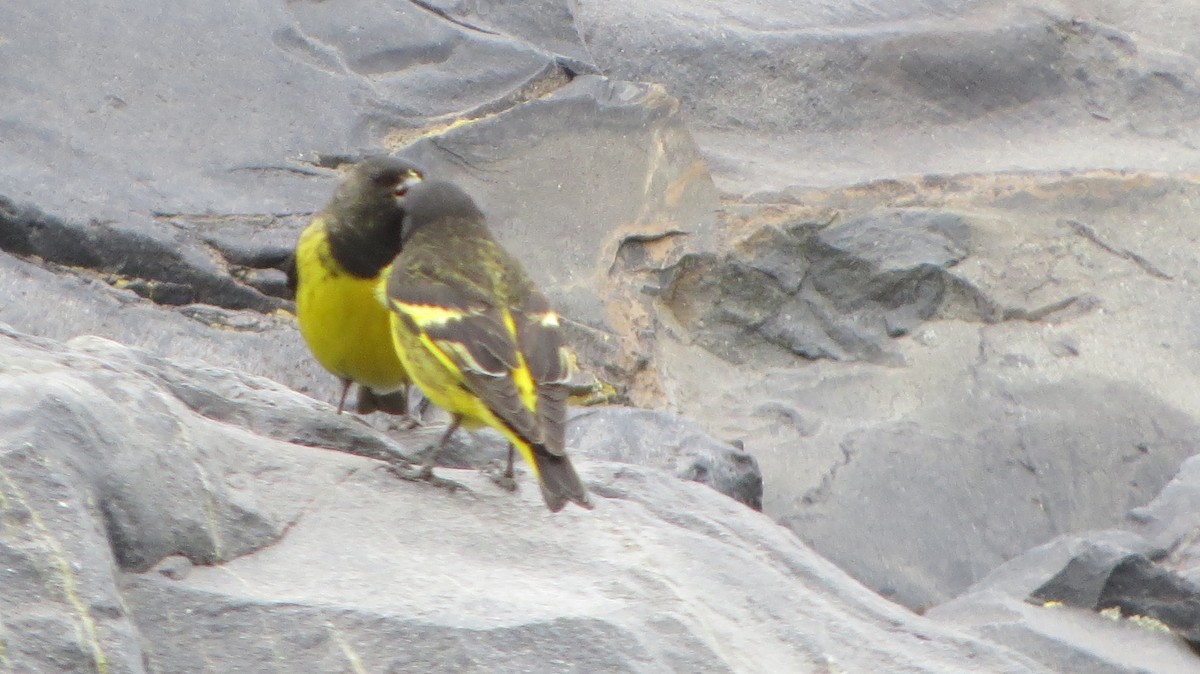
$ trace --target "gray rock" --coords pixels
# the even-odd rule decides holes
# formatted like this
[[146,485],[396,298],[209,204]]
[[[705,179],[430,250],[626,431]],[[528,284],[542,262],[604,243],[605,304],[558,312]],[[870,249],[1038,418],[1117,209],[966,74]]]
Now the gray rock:
[[683,259],[671,272],[671,281],[664,295],[665,306],[670,310],[673,318],[686,327],[692,342],[734,363],[746,362],[765,350],[756,332],[773,317],[778,316],[788,296],[780,289],[774,277],[738,260],[706,254],[697,254]]
[[[814,236],[808,275],[815,290],[840,311],[853,314],[870,313],[882,320],[886,335],[893,337],[905,334],[924,321],[937,316],[982,320],[995,319],[989,312],[980,312],[987,299],[949,271],[966,257],[970,248],[971,225],[964,217],[951,213],[908,209],[865,214],[820,230]],[[958,295],[976,295],[968,307],[955,306]]]
[[[330,410],[269,381],[194,363],[171,363],[105,340],[84,338],[67,345],[6,331],[0,337],[0,434],[0,518],[19,525],[0,528],[0,609],[7,667],[20,672],[207,672],[334,671],[345,667],[406,672],[631,671],[866,671],[959,672],[967,659],[976,670],[1017,674],[1047,671],[1020,657],[889,605],[807,550],[787,530],[715,491],[652,469],[586,460],[580,466],[598,501],[595,511],[546,512],[534,488],[505,492],[474,471],[444,471],[473,490],[460,494],[396,479],[369,459],[275,440],[281,415],[298,425],[323,423]],[[220,422],[197,411],[215,409],[224,398]]]
[[[336,2],[265,5],[250,11],[231,5],[191,2],[173,8],[186,21],[164,22],[154,6],[134,6],[127,12],[80,17],[63,5],[36,9],[13,4],[2,9],[0,23],[21,29],[6,32],[6,50],[24,58],[4,60],[0,83],[8,94],[0,104],[9,143],[1,175],[15,201],[35,204],[56,217],[74,220],[109,217],[97,204],[108,204],[122,222],[129,214],[274,214],[316,209],[327,197],[327,189],[313,189],[322,157],[379,145],[384,135],[445,123],[443,116],[484,114],[508,107],[525,90],[548,78],[562,80],[552,54],[518,39],[476,30],[409,2],[384,11],[369,3],[340,0]],[[216,30],[223,37],[217,49],[208,37]],[[37,35],[59,35],[61,40],[49,44]]]
[[[716,192],[673,97],[658,86],[598,78],[574,25],[573,4],[549,1],[537,8],[471,3],[406,3],[381,14],[374,3],[340,0],[241,11],[231,6],[195,3],[174,8],[189,24],[155,32],[158,11],[150,5],[123,19],[88,21],[52,7],[38,14],[18,8],[0,9],[0,24],[23,27],[4,46],[30,58],[0,65],[0,118],[9,131],[0,176],[0,250],[84,270],[165,306],[204,304],[268,313],[289,307],[280,269],[301,227],[333,190],[338,165],[366,154],[402,151],[436,175],[462,183],[482,205],[504,243],[514,249],[570,323],[573,341],[587,366],[613,368],[613,378],[630,378],[652,348],[652,333],[620,340],[641,327],[626,325],[624,303],[642,301],[637,291],[608,281],[615,267],[635,258],[643,276],[674,263],[683,251],[703,247],[714,219]],[[316,369],[294,380],[279,368],[253,370],[332,399],[333,383],[314,384]],[[50,335],[39,317],[0,316],[27,331]],[[83,316],[74,332],[126,337]],[[48,24],[62,42],[49,43],[31,38]],[[197,36],[215,31],[223,35],[219,50]],[[147,80],[170,93],[156,96],[141,91]],[[283,350],[290,335],[283,333],[265,339]],[[133,73],[129,81],[111,79],[112,72]]]
[[[279,652],[302,654],[287,669],[325,672],[368,661],[374,669],[426,670],[440,648],[467,670],[504,645],[499,608],[433,621],[449,576],[412,572],[424,591],[402,605],[357,604],[357,597],[406,596],[407,588],[355,579],[339,594],[328,538],[359,534],[378,546],[407,527],[443,541],[426,514],[499,553],[506,582],[544,589],[511,549],[532,527],[509,531],[481,515],[518,507],[491,492],[477,504],[415,499],[397,510],[367,499],[379,519],[353,532],[355,497],[381,489],[402,497],[416,487],[364,471],[366,461],[298,448],[330,446],[378,458],[413,455],[438,429],[383,433],[254,375],[333,401],[336,384],[308,358],[288,318],[279,268],[300,227],[331,193],[338,164],[375,151],[400,151],[470,189],[563,312],[582,362],[629,401],[677,410],[712,438],[738,438],[763,469],[763,507],[876,589],[915,608],[945,600],[1001,562],[1062,533],[1109,527],[1152,497],[1191,449],[1200,402],[1195,386],[1195,245],[1198,77],[1195,3],[1168,0],[1035,3],[745,0],[727,4],[427,1],[395,5],[336,0],[250,7],[187,1],[170,9],[136,3],[86,17],[66,5],[0,6],[0,152],[0,249],[0,320],[56,340],[94,333],[146,348],[152,355],[94,340],[41,347],[21,336],[1,414],[16,440],[0,465],[28,488],[7,519],[38,511],[54,536],[7,542],[0,570],[16,569],[1,637],[17,671],[90,671],[100,642],[113,672],[142,670],[141,636],[165,635],[145,656],[160,670],[232,669],[277,666],[260,642],[231,648],[227,628],[248,636],[274,625]],[[775,589],[781,573],[741,569],[792,564],[793,551],[704,573],[635,576],[668,555],[639,518],[615,520],[613,530],[638,531],[644,557],[606,567],[613,577],[636,577],[628,593],[675,608],[665,621],[603,595],[626,622],[553,612],[502,626],[534,646],[513,667],[554,661],[564,641],[612,670],[961,670],[966,652],[982,671],[1021,671],[988,645],[923,630],[893,608],[862,631],[842,614],[805,613],[828,598],[805,590],[745,613],[720,576]],[[717,554],[687,545],[716,529],[702,516],[713,498],[651,470],[584,462],[598,494],[624,479],[642,485],[660,540],[705,560]],[[1046,659],[1056,671],[1120,671],[1152,666],[1078,636],[1096,617],[1045,621],[1042,608],[1021,604],[991,633],[1035,655],[1060,643],[1076,663]],[[1168,553],[1158,564],[1195,579],[1194,506],[1184,478],[1130,524]],[[257,562],[294,535],[327,572],[289,596],[296,572]],[[627,436],[618,454],[648,455],[673,470],[735,455],[717,442],[686,461]],[[503,446],[484,434],[456,443],[443,461],[466,468],[497,457]],[[236,553],[264,594],[248,599],[209,566]],[[801,582],[829,590],[861,617],[860,596],[818,572]],[[535,539],[538,549],[575,551],[587,528]],[[662,601],[662,587],[688,587],[721,610]],[[305,539],[305,512],[322,512],[326,497],[339,521]],[[449,566],[474,552],[462,543],[415,558]],[[70,601],[61,559],[79,562],[72,579],[86,612]],[[715,465],[733,487],[754,472],[737,463]],[[395,546],[370,548],[374,565],[399,558]],[[570,577],[579,561],[565,553],[548,563]],[[577,598],[547,589],[535,596],[554,606]],[[761,554],[763,538],[730,533],[743,544]],[[915,638],[872,647],[886,630]],[[198,356],[244,374],[176,360]],[[53,411],[53,421],[23,415],[33,405]],[[596,544],[625,551],[628,541],[609,537]]]
[[807,359],[863,360],[886,365],[903,365],[903,358],[889,344],[889,338],[905,335],[926,321],[940,317],[993,322],[1003,318],[1002,306],[952,270],[970,251],[971,222],[953,213],[909,209],[866,213],[838,223],[791,223],[785,228],[762,224],[732,251],[721,255],[701,253],[687,256],[670,271],[670,284],[664,296],[667,309],[688,329],[690,340],[735,363],[764,359],[771,364],[788,362],[768,344]]
[[1115,545],[1106,540],[1094,542],[1084,539],[1062,569],[1056,574],[1029,593],[1028,598],[1032,603],[1043,604],[1054,602],[1092,610],[1099,610],[1107,606],[1101,602],[1115,568],[1135,559],[1146,560],[1145,555],[1134,551],[1123,545]]
[[514,37],[556,55],[563,64],[578,74],[595,73],[596,68],[575,24],[575,3],[565,0],[542,0],[536,3],[480,2],[476,0],[434,0],[423,4],[434,11],[442,12],[469,25]]
[[[1092,176],[958,178],[812,192],[809,206],[763,205],[757,218],[729,208],[725,219],[740,235],[690,277],[680,273],[660,309],[678,318],[678,347],[663,349],[657,365],[669,380],[665,397],[714,437],[741,438],[764,474],[764,511],[789,524],[804,540],[873,588],[915,609],[945,601],[1007,560],[1058,535],[1120,525],[1128,510],[1148,503],[1195,450],[1200,399],[1180,374],[1194,371],[1190,346],[1196,322],[1190,290],[1197,260],[1189,241],[1191,203],[1199,194],[1191,180],[1100,173]],[[794,266],[792,299],[780,300],[785,288],[778,258],[762,263],[759,242],[776,242],[783,234],[813,254]],[[1162,548],[1192,528],[1192,501],[1184,499],[1163,514]],[[856,355],[835,337],[870,334],[883,358]],[[702,339],[727,318],[734,364]],[[830,296],[815,294],[814,270],[826,270],[821,286]],[[763,338],[767,327],[772,337],[796,347],[791,353]],[[722,269],[751,269],[755,274],[737,278]],[[810,222],[812,226],[787,230],[780,222]],[[826,330],[844,321],[859,332]],[[888,336],[889,317],[905,329]],[[829,209],[848,213],[830,224]],[[741,287],[727,283],[740,278],[755,278]]]
[[1154,10],[1129,2],[996,3],[929,0],[855,2],[753,0],[717,6],[658,1],[581,2],[577,23],[598,68],[612,77],[661,82],[682,99],[721,188],[742,194],[796,186],[831,186],[910,175],[1027,170],[1053,170],[1101,166],[1175,170],[1200,164],[1196,149],[1197,51],[1179,52],[1194,41],[1158,24],[1195,26],[1200,18],[1187,2],[1157,2]]
[[1057,602],[1102,612],[1116,610],[1119,616],[1136,621],[1154,620],[1155,626],[1183,637],[1200,656],[1200,587],[1164,568],[1143,555],[1129,554],[1116,557],[1088,550],[1071,560],[1061,572],[1033,592],[1031,600],[1046,602]]
[[1163,562],[1193,583],[1200,583],[1200,537],[1196,536],[1200,528],[1200,457],[1194,456],[1185,461],[1178,472],[1155,499],[1146,505],[1131,510],[1124,526],[1144,537],[1156,547],[1170,553]]
[[593,407],[573,413],[567,428],[567,444],[574,454],[600,460],[648,466],[665,470],[682,479],[704,484],[757,510],[761,510],[762,476],[753,457],[729,444],[717,441],[706,434],[695,424],[664,412],[616,407]]
[[[1049,670],[1068,674],[1145,672],[1155,674],[1181,674],[1195,670],[1197,656],[1180,637],[1171,634],[1164,626],[1137,618],[1129,619],[1110,614],[1103,615],[1068,604],[1029,599],[1051,578],[1084,558],[1099,561],[1110,571],[1119,559],[1140,557],[1153,551],[1145,540],[1128,532],[1112,530],[1056,539],[1001,566],[960,596],[925,613],[928,617],[966,628],[973,633],[1004,644],[1042,662]],[[1082,598],[1080,591],[1094,599],[1101,599],[1106,572],[1095,575],[1096,583],[1072,584],[1076,597]]]
[[[929,617],[965,627],[978,635],[1004,643],[1045,663],[1051,670],[1066,672],[1187,672],[1195,668],[1195,646],[1188,648],[1186,638],[1194,638],[1194,623],[1195,585],[1184,578],[1188,571],[1195,576],[1195,540],[1187,522],[1195,517],[1195,509],[1187,506],[1195,478],[1193,457],[1151,504],[1133,510],[1124,530],[1106,530],[1059,538],[1022,554],[992,571],[960,596],[925,613]],[[1107,609],[1102,615],[1092,612]]]
[[[886,596],[914,608],[948,599],[1002,562],[1058,534],[1101,527],[1120,521],[1126,510],[1155,496],[1176,464],[1191,454],[1198,426],[1143,390],[1112,385],[1096,386],[1071,381],[1061,386],[1007,391],[1004,398],[971,401],[972,408],[996,421],[980,429],[977,437],[909,422],[885,423],[847,435],[840,446],[844,459],[832,467],[820,485],[797,497],[783,521],[823,554]],[[965,418],[963,407],[948,406],[939,416],[946,419]],[[854,528],[848,531],[844,517],[854,519]],[[946,555],[948,547],[962,552]],[[863,548],[877,551],[863,556]]]
[[183,355],[219,363],[258,375],[270,375],[283,383],[327,401],[335,401],[340,385],[311,358],[292,317],[241,310],[228,310],[210,305],[193,305],[164,309],[128,290],[115,288],[85,272],[65,273],[63,268],[19,259],[0,252],[0,282],[6,290],[0,297],[0,318],[25,331],[62,341],[91,332],[128,344],[135,344],[161,355]]
[[498,238],[518,255],[535,280],[568,317],[610,332],[614,330],[606,285],[621,252],[628,257],[639,244],[660,242],[666,250],[638,259],[641,270],[659,270],[674,263],[686,250],[706,246],[715,223],[716,193],[679,111],[679,102],[659,86],[613,81],[586,75],[541,98],[524,103],[500,115],[470,122],[417,142],[400,153],[431,173],[452,177],[468,190],[488,215]]
[[107,222],[62,220],[48,215],[30,206],[18,206],[0,198],[0,248],[14,255],[33,256],[66,266],[88,268],[123,279],[134,279],[126,287],[159,304],[177,306],[201,301],[234,309],[253,309],[263,312],[270,312],[282,306],[282,302],[238,282],[224,266],[217,264],[211,252],[203,250],[183,234],[137,218],[129,225]]

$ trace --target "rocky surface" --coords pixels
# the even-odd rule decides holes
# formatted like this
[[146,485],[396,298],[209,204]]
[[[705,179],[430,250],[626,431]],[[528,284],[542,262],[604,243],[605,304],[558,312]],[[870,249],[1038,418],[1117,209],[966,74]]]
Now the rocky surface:
[[660,411],[633,409],[622,407],[593,407],[576,412],[569,420],[566,442],[575,452],[597,459],[657,467],[665,470],[682,479],[702,483],[756,510],[761,510],[763,489],[761,473],[753,456],[729,444],[718,441],[704,433],[697,424]]
[[415,436],[386,437],[272,381],[196,362],[170,361],[91,336],[62,344],[5,330],[0,337],[0,401],[4,448],[0,453],[0,556],[3,667],[12,672],[445,671],[875,671],[894,665],[913,672],[960,672],[964,661],[977,671],[1045,672],[1017,655],[908,613],[866,590],[764,516],[701,485],[635,465],[579,459],[598,508],[549,514],[530,485],[513,495],[474,471],[442,470],[470,486],[466,494],[397,479],[371,459],[305,445],[319,439],[333,449],[403,453]]
[[[714,270],[700,278],[725,278],[716,297],[683,272],[675,278],[687,300],[667,294],[683,338],[706,347],[714,356],[701,361],[693,348],[663,349],[680,408],[718,438],[741,439],[765,472],[764,510],[790,524],[802,538],[876,589],[916,609],[946,600],[1002,562],[1057,535],[1110,526],[1156,495],[1184,459],[1194,453],[1199,400],[1191,386],[1193,249],[1188,218],[1196,184],[1188,177],[1103,174],[1043,180],[1029,176],[979,177],[812,194],[808,204],[761,206],[771,219],[747,230],[727,253],[709,258]],[[790,276],[771,255],[776,240],[798,251]],[[724,297],[753,296],[752,310],[727,311]],[[723,343],[743,344],[743,362],[731,363]],[[832,221],[846,208],[877,214]],[[869,232],[890,221],[889,238]],[[725,382],[719,394],[706,385],[715,378]]]
[[1200,647],[1200,587],[1161,567],[1144,554],[1128,553],[1112,556],[1090,547],[1073,558],[1063,570],[1032,593],[1029,598],[1049,604],[1057,603],[1085,608],[1116,617],[1144,622],[1183,637],[1195,651]]
[[1071,674],[1145,672],[1180,674],[1194,671],[1196,654],[1182,637],[1173,635],[1165,625],[1144,615],[1121,615],[1113,612],[1093,613],[1091,607],[1076,607],[1071,604],[1037,600],[1032,596],[1046,581],[1069,566],[1073,559],[1102,550],[1104,555],[1129,555],[1135,550],[1145,550],[1145,542],[1127,532],[1110,531],[1081,537],[1067,537],[1035,549],[1004,565],[959,597],[929,611],[929,618],[960,626],[982,638],[1006,645],[1036,659],[1051,671]]
[[1195,147],[1197,44],[1177,27],[1197,24],[1200,14],[1190,2],[1135,3],[1126,1],[1023,3],[987,0],[965,2],[868,0],[849,4],[824,0],[749,0],[737,3],[626,2],[580,2],[580,28],[601,71],[614,76],[663,82],[681,98],[720,185],[738,194],[780,190],[796,185],[835,186],[897,176],[991,171],[1137,167],[1170,170],[1195,166],[1200,158]]
[[[355,0],[237,5],[186,0],[168,11],[113,2],[85,15],[62,3],[0,5],[0,321],[53,342],[13,340],[57,354],[39,375],[21,376],[19,402],[69,400],[79,386],[109,407],[90,413],[105,421],[38,431],[3,447],[37,488],[11,511],[34,562],[0,566],[69,580],[12,591],[10,604],[31,608],[12,623],[5,611],[0,671],[94,671],[92,643],[135,672],[144,653],[152,672],[227,667],[226,651],[268,662],[268,650],[231,650],[229,635],[296,628],[290,641],[253,643],[253,648],[299,653],[304,667],[427,670],[424,654],[405,665],[378,645],[384,637],[451,653],[464,668],[504,651],[501,632],[470,631],[484,623],[533,643],[521,657],[556,659],[563,634],[593,633],[636,661],[588,649],[592,670],[868,671],[897,656],[914,671],[941,671],[967,650],[978,671],[1022,671],[1005,651],[937,631],[932,647],[914,645],[929,635],[863,627],[860,658],[841,649],[839,618],[769,604],[756,614],[784,642],[789,618],[827,639],[798,658],[720,631],[732,651],[690,629],[719,620],[759,624],[702,600],[722,570],[663,553],[679,538],[638,537],[664,576],[641,577],[626,594],[656,596],[654,588],[694,578],[669,622],[639,623],[637,610],[615,608],[622,620],[582,622],[576,614],[475,605],[450,642],[427,636],[449,576],[418,576],[434,587],[381,611],[369,586],[393,588],[366,566],[338,575],[327,557],[311,586],[293,560],[327,546],[383,545],[384,520],[403,520],[416,501],[369,515],[368,532],[327,523],[357,499],[373,504],[415,488],[360,469],[364,461],[295,446],[342,446],[369,457],[411,452],[435,431],[389,430],[388,419],[327,418],[337,385],[305,354],[278,269],[306,219],[330,194],[342,163],[375,152],[396,152],[468,187],[564,315],[582,368],[599,379],[599,398],[656,409],[580,413],[571,429],[595,485],[645,480],[646,496],[612,500],[611,509],[634,531],[702,492],[722,509],[742,506],[666,474],[711,485],[787,526],[801,541],[888,599],[1027,653],[1053,671],[1185,671],[1195,664],[1179,637],[1026,600],[1082,550],[1122,526],[1121,544],[1174,577],[1196,583],[1195,204],[1200,196],[1200,8],[1182,0],[356,2]],[[194,466],[166,480],[135,441],[149,427],[197,434],[170,452],[195,452]],[[511,511],[489,496],[435,507],[463,534],[511,545],[504,528],[472,509]],[[812,575],[751,577],[801,606],[845,595]],[[494,461],[503,448],[486,434],[462,440],[444,458],[450,467]],[[54,368],[97,362],[141,383],[82,385]],[[136,646],[147,629],[169,644],[192,639],[221,645],[197,652],[156,652]],[[509,537],[557,552],[571,549],[553,530],[523,526]],[[177,514],[142,513],[137,499],[177,495],[188,503]],[[278,495],[260,509],[226,470]],[[762,538],[721,538],[726,554],[760,550]],[[241,433],[266,444],[244,458],[227,453]],[[59,341],[96,334],[146,351]],[[113,450],[111,466],[75,450],[86,445]],[[674,633],[678,652],[629,636],[641,630],[664,642]],[[71,600],[73,582],[93,593],[86,612]],[[390,548],[372,548],[377,560],[416,565]],[[996,574],[1024,568],[1021,583],[995,587]],[[261,595],[234,592],[238,575],[261,585]],[[210,493],[226,504],[202,515],[195,508]],[[614,557],[608,570],[626,576],[639,565]],[[180,357],[235,369],[239,375],[179,362]],[[565,551],[553,568],[578,573]],[[148,622],[128,619],[135,596]]]
[[1196,609],[1200,594],[1194,582],[1200,569],[1200,547],[1196,533],[1196,495],[1200,486],[1200,462],[1193,456],[1184,465],[1159,496],[1145,506],[1133,509],[1117,529],[1061,537],[1027,552],[1000,566],[959,596],[928,611],[928,617],[958,625],[979,636],[1005,644],[1032,656],[1055,672],[1191,672],[1197,658]]
[[[998,568],[962,595],[927,612],[929,617],[964,627],[980,637],[1003,643],[1040,661],[1052,671],[1068,673],[1101,672],[1189,672],[1195,669],[1194,623],[1196,591],[1161,566],[1149,561],[1147,555],[1158,557],[1163,551],[1150,548],[1144,539],[1125,531],[1110,530],[1087,535],[1066,537],[1034,549]],[[1123,587],[1123,580],[1135,581]]]

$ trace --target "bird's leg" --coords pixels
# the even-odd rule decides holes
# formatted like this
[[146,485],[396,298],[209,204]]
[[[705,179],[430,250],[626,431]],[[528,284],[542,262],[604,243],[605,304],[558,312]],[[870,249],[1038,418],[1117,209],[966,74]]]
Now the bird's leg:
[[407,385],[400,390],[385,394],[380,394],[360,385],[357,404],[357,413],[365,415],[378,411],[384,412],[395,417],[394,421],[389,421],[389,427],[394,429],[411,430],[423,426],[422,417],[430,405],[429,400],[421,395],[414,411],[410,411],[408,403],[409,392],[411,387]]
[[508,445],[508,450],[506,467],[502,474],[497,474],[494,468],[488,468],[486,472],[495,484],[508,491],[516,491],[518,487],[514,477],[514,458],[515,450],[511,441]]
[[426,455],[420,468],[414,473],[409,466],[401,466],[395,463],[389,465],[389,469],[395,474],[403,479],[424,481],[435,486],[448,489],[453,492],[459,490],[470,491],[467,487],[455,481],[435,476],[433,470],[438,455],[453,434],[459,427],[462,420],[460,416],[454,415],[447,429],[443,434],[438,442],[430,445],[424,451]]
[[400,420],[400,427],[404,430],[411,430],[424,426],[423,417],[431,404],[429,400],[422,395],[419,399],[414,411],[406,412]]
[[337,408],[337,414],[341,415],[343,411],[348,392],[351,385],[352,381],[348,379],[341,379],[343,385],[341,394]]
[[426,456],[422,464],[420,475],[423,479],[431,479],[433,476],[433,469],[438,455],[444,447],[453,433],[458,429],[461,423],[461,417],[455,414],[439,442],[428,447],[425,449]]
[[417,403],[415,412],[409,415],[410,423],[409,430],[423,425],[423,418],[431,404],[430,400],[422,395]]

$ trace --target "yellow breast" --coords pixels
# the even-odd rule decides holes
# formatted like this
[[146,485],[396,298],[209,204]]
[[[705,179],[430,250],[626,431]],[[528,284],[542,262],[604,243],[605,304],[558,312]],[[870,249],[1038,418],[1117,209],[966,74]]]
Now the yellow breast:
[[[389,313],[374,296],[380,279],[362,279],[350,275],[332,258],[323,221],[317,219],[302,234],[296,250],[297,288],[296,307],[301,334],[318,362],[337,377],[354,381],[381,394],[399,390],[408,380],[392,341]],[[388,272],[386,268],[379,278],[385,279]]]

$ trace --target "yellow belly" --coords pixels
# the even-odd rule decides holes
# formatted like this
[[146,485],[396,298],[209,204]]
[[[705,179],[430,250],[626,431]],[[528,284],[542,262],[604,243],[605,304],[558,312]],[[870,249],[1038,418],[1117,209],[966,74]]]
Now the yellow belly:
[[335,376],[361,384],[379,393],[389,393],[400,389],[409,381],[393,344],[390,325],[390,312],[380,304],[375,295],[378,280],[357,278],[335,267],[320,223],[315,223],[302,234],[296,253],[297,283],[296,309],[301,333],[317,361]]
[[494,417],[483,401],[462,387],[462,379],[456,371],[445,366],[421,341],[420,337],[404,329],[399,318],[391,315],[394,343],[393,350],[400,353],[404,366],[411,375],[412,381],[418,385],[428,400],[450,413],[462,417],[464,427],[475,428],[488,424]]

